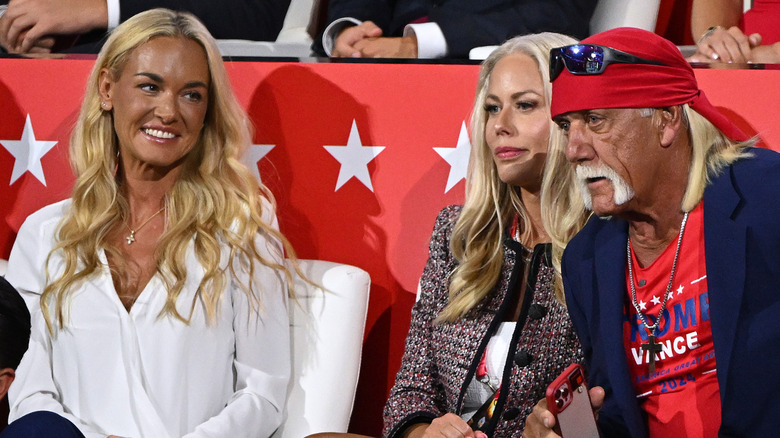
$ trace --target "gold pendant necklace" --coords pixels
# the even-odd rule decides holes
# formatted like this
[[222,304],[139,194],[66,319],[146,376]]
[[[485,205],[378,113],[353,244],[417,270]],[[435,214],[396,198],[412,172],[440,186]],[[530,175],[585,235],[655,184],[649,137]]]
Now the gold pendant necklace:
[[137,228],[131,229],[126,221],[125,224],[130,234],[126,236],[125,239],[129,245],[136,241],[135,237],[135,233],[139,231],[152,219],[158,215],[166,209],[163,207],[148,218],[144,221]]

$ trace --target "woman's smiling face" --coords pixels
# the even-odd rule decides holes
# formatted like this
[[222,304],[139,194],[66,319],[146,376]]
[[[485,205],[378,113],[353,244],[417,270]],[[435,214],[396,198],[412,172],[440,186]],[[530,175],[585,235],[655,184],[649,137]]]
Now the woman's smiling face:
[[113,110],[113,121],[125,172],[167,172],[181,166],[186,155],[193,149],[201,134],[208,107],[210,80],[209,66],[204,49],[196,42],[185,37],[155,37],[134,49],[130,54],[126,64],[117,78],[113,78],[108,70],[102,70],[100,80],[101,98],[108,105],[104,108]]

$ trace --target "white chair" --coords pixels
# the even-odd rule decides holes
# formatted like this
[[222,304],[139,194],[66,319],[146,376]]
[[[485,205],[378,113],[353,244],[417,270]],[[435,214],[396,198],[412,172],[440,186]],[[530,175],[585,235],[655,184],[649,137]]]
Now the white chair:
[[281,43],[303,43],[309,45],[312,43],[312,39],[308,32],[308,27],[314,18],[315,7],[317,4],[317,0],[291,0],[281,31],[277,37],[276,42]]
[[484,60],[495,50],[500,46],[497,45],[491,45],[487,46],[481,46],[473,48],[469,51],[469,59],[474,60]]
[[311,434],[326,432],[346,432],[350,420],[359,373],[370,283],[369,274],[361,269],[348,265],[316,260],[300,260],[301,270],[309,280],[325,289],[316,288],[297,278],[295,284],[296,300],[290,301],[290,316],[292,348],[293,376],[286,406],[285,419],[272,438],[301,438]]
[[[590,29],[591,35],[597,33],[619,27],[636,27],[654,32],[656,25],[661,0],[599,0],[590,21]],[[484,60],[499,46],[483,46],[472,49],[469,53],[469,58],[473,60]]]
[[318,0],[291,0],[282,28],[275,42],[261,41],[237,40],[233,39],[216,41],[223,56],[296,57],[308,57],[312,55],[311,47],[312,39],[308,33],[307,29],[314,16]]

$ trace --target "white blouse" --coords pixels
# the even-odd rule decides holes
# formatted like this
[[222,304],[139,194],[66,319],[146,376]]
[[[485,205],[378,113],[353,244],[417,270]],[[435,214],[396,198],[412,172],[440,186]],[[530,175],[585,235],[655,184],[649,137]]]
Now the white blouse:
[[[44,287],[46,257],[53,246],[56,227],[71,203],[67,200],[46,207],[30,216],[21,228],[9,259],[7,278],[24,296],[32,315],[32,334],[29,348],[16,372],[17,376],[9,391],[11,406],[9,421],[38,410],[54,411],[69,419],[89,438],[113,435],[136,438],[213,437],[269,437],[280,424],[291,370],[289,328],[284,281],[277,271],[262,265],[256,266],[255,281],[262,289],[261,310],[252,311],[246,296],[234,279],[228,281],[215,322],[207,324],[202,306],[196,305],[189,325],[169,316],[159,317],[167,295],[164,283],[158,273],[152,278],[128,312],[118,298],[104,253],[99,254],[104,268],[71,295],[68,318],[64,329],[49,334],[40,310],[40,295]],[[187,281],[177,303],[181,315],[189,315],[195,292],[204,273],[191,244],[186,259]],[[276,241],[258,240],[258,250],[267,258],[282,262],[281,249]],[[55,279],[63,269],[63,259],[55,254],[49,262],[49,274]],[[273,212],[264,218],[277,226]],[[227,255],[223,254],[222,264],[226,267]]]
[[495,395],[495,388],[499,388],[506,363],[512,337],[517,325],[516,321],[506,321],[500,323],[496,332],[489,341],[485,351],[485,362],[487,375],[490,385],[479,381],[476,377],[473,377],[467,389],[466,393],[461,417],[467,422],[487,400]]

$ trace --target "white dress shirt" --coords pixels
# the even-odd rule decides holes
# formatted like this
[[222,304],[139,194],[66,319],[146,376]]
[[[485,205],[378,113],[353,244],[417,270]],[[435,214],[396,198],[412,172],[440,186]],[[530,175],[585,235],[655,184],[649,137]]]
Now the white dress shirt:
[[518,324],[513,321],[506,321],[500,323],[496,332],[489,341],[484,353],[484,357],[489,385],[480,381],[474,375],[467,389],[464,401],[463,411],[461,417],[464,421],[468,421],[487,400],[495,395],[496,389],[501,386],[501,381],[504,369],[508,360],[508,354],[513,334]]
[[107,10],[108,20],[107,29],[110,31],[117,27],[120,23],[120,4],[119,0],[106,0],[107,4]]
[[[416,36],[417,43],[418,59],[430,59],[441,58],[447,56],[448,50],[447,43],[442,31],[438,24],[434,22],[419,23],[409,24],[405,26],[403,36]],[[344,17],[335,20],[327,26],[322,35],[322,42],[323,48],[327,56],[331,57],[335,45],[335,41],[340,33],[348,27],[362,24],[362,21],[352,17]]]
[[[269,437],[281,422],[290,372],[289,325],[284,282],[274,269],[256,265],[255,279],[262,289],[260,311],[252,311],[246,296],[234,279],[228,280],[215,321],[207,324],[201,302],[197,302],[189,325],[169,316],[159,316],[168,292],[158,273],[152,278],[128,312],[120,301],[113,285],[105,254],[101,250],[102,269],[72,293],[65,328],[50,335],[41,314],[39,299],[44,286],[46,258],[53,245],[56,228],[71,202],[67,200],[46,207],[30,216],[21,228],[10,256],[7,278],[24,296],[32,315],[32,334],[29,348],[16,372],[17,376],[9,392],[11,404],[10,421],[37,410],[53,411],[69,419],[89,438],[111,435],[136,438],[212,437]],[[191,244],[186,257],[187,281],[177,302],[180,313],[186,317],[192,308],[193,297],[204,273]],[[266,257],[281,263],[281,251],[277,242],[258,239],[258,250]],[[49,263],[49,274],[54,278],[63,271],[63,258],[55,253]],[[265,219],[277,226],[272,211]],[[226,266],[228,256],[223,253],[222,266]],[[249,278],[239,270],[238,277]]]

